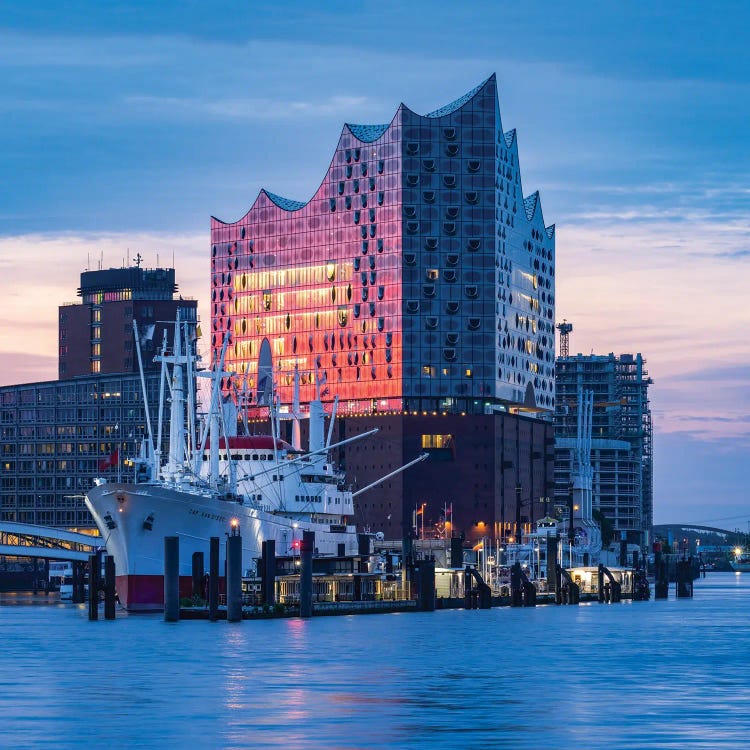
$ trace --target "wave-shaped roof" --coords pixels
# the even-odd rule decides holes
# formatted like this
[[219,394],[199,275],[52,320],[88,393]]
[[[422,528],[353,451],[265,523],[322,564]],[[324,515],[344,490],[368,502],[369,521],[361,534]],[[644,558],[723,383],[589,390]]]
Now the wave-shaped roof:
[[528,220],[531,221],[535,213],[539,198],[539,192],[537,191],[526,197],[523,200],[526,215]]
[[346,125],[355,137],[362,142],[369,143],[373,142],[382,136],[390,126],[390,123],[385,124],[371,125],[353,124],[347,123]]
[[262,192],[276,205],[281,208],[288,211],[296,211],[306,206],[309,201],[302,202],[287,198],[274,194],[264,189]]
[[[384,124],[358,124],[346,123],[345,126],[357,140],[363,143],[371,143],[381,138],[392,125],[394,121]],[[496,77],[494,72],[491,76],[467,93],[450,103],[428,113],[422,117],[435,118],[443,117],[459,110],[470,101]],[[264,189],[260,190],[273,204],[282,209],[290,212],[297,211],[305,207],[310,201],[299,201],[280,196]],[[523,199],[526,216],[530,222],[533,218],[539,202],[539,195],[538,191]],[[507,148],[512,148],[516,139],[516,130],[512,129],[502,134]],[[546,228],[547,235],[552,238],[555,228],[554,224]]]
[[461,108],[477,94],[488,82],[494,78],[495,74],[492,75],[476,87],[459,98],[450,103],[431,112],[427,113],[426,117],[435,118],[451,114]]

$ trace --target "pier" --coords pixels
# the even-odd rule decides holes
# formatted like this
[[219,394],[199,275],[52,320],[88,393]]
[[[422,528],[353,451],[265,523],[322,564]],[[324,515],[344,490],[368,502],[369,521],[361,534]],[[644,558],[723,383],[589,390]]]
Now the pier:
[[[242,540],[237,529],[226,537],[226,577],[220,576],[217,564],[220,540],[212,538],[209,553],[212,563],[207,577],[203,569],[203,553],[194,553],[192,560],[192,597],[179,598],[179,538],[165,537],[165,621],[206,619],[238,622],[242,620],[419,611],[428,612],[438,609],[488,609],[494,607],[534,607],[538,605],[577,605],[583,602],[614,604],[624,601],[643,601],[650,598],[651,592],[645,571],[639,568],[589,566],[566,569],[555,564],[550,566],[550,579],[532,580],[517,561],[510,569],[509,585],[494,591],[483,578],[477,566],[470,564],[457,567],[436,567],[435,558],[431,553],[414,559],[409,555],[397,570],[389,557],[389,573],[373,569],[371,538],[361,535],[358,556],[314,556],[315,545],[313,532],[304,533],[298,556],[276,558],[274,542],[264,542],[256,567],[259,576],[242,576],[240,554]],[[464,561],[457,544],[451,544],[451,558]],[[684,579],[690,569],[689,563],[683,560],[678,568]]]

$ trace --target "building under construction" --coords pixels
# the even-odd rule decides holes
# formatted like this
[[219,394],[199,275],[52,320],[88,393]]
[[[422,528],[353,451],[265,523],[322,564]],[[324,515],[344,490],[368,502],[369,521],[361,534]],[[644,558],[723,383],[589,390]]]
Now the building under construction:
[[[628,542],[647,545],[653,520],[652,426],[647,387],[652,383],[645,368],[645,361],[641,354],[610,355],[585,355],[561,356],[556,360],[555,459],[555,477],[556,495],[560,498],[567,497],[572,468],[572,459],[576,438],[579,391],[593,391],[593,407],[591,457],[593,472],[592,496],[594,510],[598,509],[611,522],[617,539],[625,532]],[[561,330],[561,338],[570,332]]]

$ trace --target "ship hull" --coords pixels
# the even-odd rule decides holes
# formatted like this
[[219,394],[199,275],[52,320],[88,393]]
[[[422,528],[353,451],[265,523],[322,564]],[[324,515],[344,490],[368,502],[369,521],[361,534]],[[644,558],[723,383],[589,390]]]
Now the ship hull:
[[315,531],[315,547],[318,555],[356,554],[357,544],[354,526],[332,531],[330,525],[268,512],[220,498],[214,494],[171,488],[161,484],[106,483],[93,488],[87,493],[86,503],[101,533],[107,552],[115,559],[117,593],[121,604],[130,611],[157,611],[163,609],[164,538],[171,535],[179,538],[179,570],[181,595],[189,596],[192,592],[192,554],[201,551],[207,564],[211,536],[220,538],[219,570],[223,572],[225,561],[225,540],[235,518],[242,540],[242,575],[255,575],[256,561],[261,555],[262,541],[275,540],[277,556],[293,555],[304,530]]

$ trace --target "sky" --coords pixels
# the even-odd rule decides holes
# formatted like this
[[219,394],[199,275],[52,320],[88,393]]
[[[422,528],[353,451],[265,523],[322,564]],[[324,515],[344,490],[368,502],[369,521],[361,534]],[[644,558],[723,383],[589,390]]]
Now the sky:
[[400,101],[422,114],[454,100],[496,71],[504,128],[517,128],[524,192],[540,190],[545,221],[556,226],[557,319],[572,321],[571,353],[643,352],[653,384],[655,520],[749,529],[750,517],[747,470],[750,457],[750,256],[750,48],[744,37],[750,25],[750,5],[740,1],[631,3],[485,2],[257,2],[108,2],[4,0],[0,25],[0,385],[56,378],[57,305],[75,300],[81,270],[129,264],[139,251],[148,266],[175,265],[182,295],[198,298],[203,319],[208,320],[210,216],[233,222],[246,213],[261,187],[301,201],[311,197],[321,180],[344,122],[389,123]]

